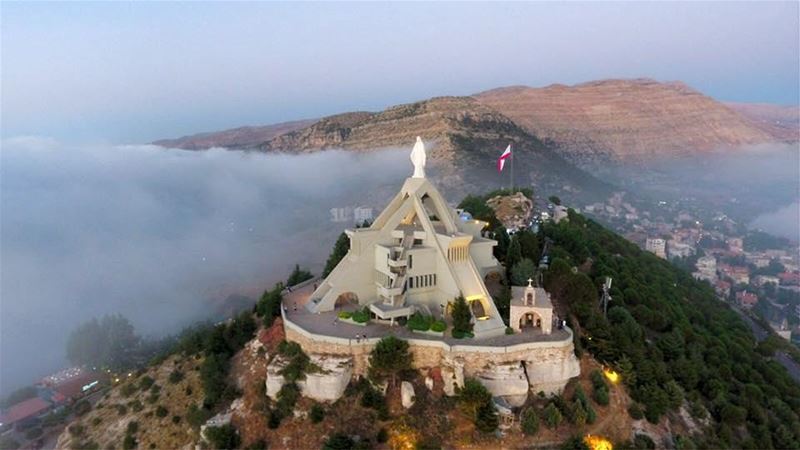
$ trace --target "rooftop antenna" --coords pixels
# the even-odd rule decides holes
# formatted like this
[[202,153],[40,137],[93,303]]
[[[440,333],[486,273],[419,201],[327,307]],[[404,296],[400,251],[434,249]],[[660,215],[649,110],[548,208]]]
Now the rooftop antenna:
[[607,316],[607,309],[608,303],[613,299],[609,293],[612,282],[612,278],[607,276],[603,285],[602,290],[603,292],[601,300],[603,307],[604,316]]

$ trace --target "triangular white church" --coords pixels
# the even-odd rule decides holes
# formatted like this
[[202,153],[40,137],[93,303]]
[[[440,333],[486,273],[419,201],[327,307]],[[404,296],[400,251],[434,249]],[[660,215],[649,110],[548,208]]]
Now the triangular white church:
[[346,229],[346,233],[350,239],[350,248],[347,254],[313,293],[306,307],[312,312],[326,312],[354,302],[368,307],[375,319],[391,324],[418,311],[449,321],[451,304],[458,295],[463,295],[473,311],[475,339],[503,335],[506,328],[483,280],[490,272],[502,270],[500,265],[493,255],[493,247],[498,243],[481,235],[486,223],[461,215],[449,206],[433,184],[425,178],[425,148],[419,136],[410,157],[414,165],[414,175],[405,181],[400,191],[369,228]]

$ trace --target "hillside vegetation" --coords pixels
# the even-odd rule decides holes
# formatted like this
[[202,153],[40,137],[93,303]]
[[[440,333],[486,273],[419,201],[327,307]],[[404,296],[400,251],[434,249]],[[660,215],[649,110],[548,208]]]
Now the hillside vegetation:
[[[543,233],[554,241],[551,265],[545,276],[545,286],[556,298],[566,302],[578,337],[577,347],[590,351],[597,358],[616,368],[634,400],[640,403],[647,420],[656,423],[668,412],[686,410],[699,422],[708,421],[709,427],[690,437],[699,447],[720,448],[797,448],[800,444],[800,388],[779,364],[758,352],[754,336],[734,311],[717,299],[711,287],[695,280],[687,273],[648,253],[596,223],[570,211],[569,221],[544,226]],[[605,276],[613,277],[612,299],[606,319],[599,306],[598,289]]]

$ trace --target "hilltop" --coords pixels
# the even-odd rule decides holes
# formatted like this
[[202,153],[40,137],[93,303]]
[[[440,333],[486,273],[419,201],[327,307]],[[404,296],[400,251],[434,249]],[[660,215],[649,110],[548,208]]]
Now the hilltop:
[[693,154],[724,148],[769,142],[791,140],[791,134],[740,114],[744,107],[732,108],[695,90],[681,82],[660,82],[650,79],[619,80],[611,79],[568,86],[557,84],[541,88],[519,86],[495,89],[474,95],[481,103],[502,113],[540,139],[555,143],[569,159],[580,164],[596,161],[647,161],[658,157]]

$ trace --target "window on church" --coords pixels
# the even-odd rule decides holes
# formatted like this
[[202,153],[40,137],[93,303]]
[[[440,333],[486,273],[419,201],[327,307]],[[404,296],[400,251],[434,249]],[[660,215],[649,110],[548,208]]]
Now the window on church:
[[408,267],[410,270],[413,266],[413,255],[408,255]]

